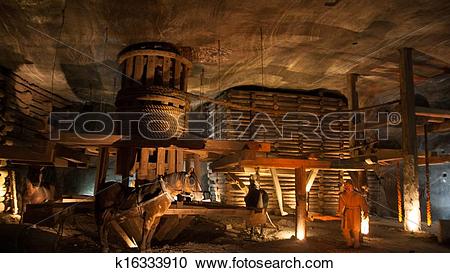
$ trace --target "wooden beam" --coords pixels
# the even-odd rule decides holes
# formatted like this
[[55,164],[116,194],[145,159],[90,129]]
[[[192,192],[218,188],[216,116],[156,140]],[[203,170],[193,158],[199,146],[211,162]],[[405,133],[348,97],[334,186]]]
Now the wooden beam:
[[282,189],[279,180],[277,172],[275,168],[271,168],[270,171],[271,171],[272,179],[274,184],[276,199],[277,197],[277,202],[279,207],[281,216],[289,215],[288,214],[288,213],[284,211],[283,200],[282,193]]
[[296,202],[296,224],[295,235],[297,239],[302,240],[306,239],[306,218],[307,214],[306,207],[306,181],[307,177],[305,167],[295,168],[295,180]]
[[311,170],[308,174],[306,185],[306,192],[310,192],[312,186],[319,171],[319,169],[311,169]]
[[255,167],[278,168],[282,168],[293,169],[302,167],[306,169],[336,170],[358,171],[366,169],[365,163],[360,161],[352,160],[335,160],[331,161],[315,160],[300,159],[284,158],[272,158],[258,157],[254,159],[247,159],[241,160],[239,165],[242,167]]
[[400,92],[401,106],[402,130],[403,170],[403,186],[405,218],[404,227],[405,231],[420,231],[421,218],[419,196],[419,187],[417,161],[416,119],[415,98],[413,75],[412,48],[400,48]]
[[[428,133],[445,133],[450,132],[450,121],[448,120],[445,121],[445,122],[437,124],[429,124],[427,129],[428,131]],[[416,129],[416,131],[417,135],[422,136],[424,135],[424,131],[422,126],[418,126]]]
[[102,148],[98,148],[100,149],[99,154],[97,165],[96,174],[95,184],[94,191],[94,196],[98,191],[99,185],[105,182],[107,171],[109,164],[109,148],[105,147]]
[[0,145],[0,159],[4,159],[8,160],[26,162],[33,162],[52,163],[54,159],[54,143],[46,142],[45,152],[40,152],[29,148],[16,146],[12,146]]
[[68,161],[70,161],[74,163],[82,163],[87,164],[89,161],[89,156],[84,153],[84,151],[82,151],[74,149],[57,144],[55,147],[55,157],[63,158],[64,159]]
[[171,206],[165,214],[166,215],[195,215],[218,216],[224,216],[243,217],[245,218],[250,216],[254,211],[243,207],[241,208],[211,208],[192,206],[184,206],[181,208],[176,208],[175,206]]
[[126,243],[128,247],[132,248],[136,248],[137,246],[136,242],[130,238],[120,225],[116,222],[118,221],[113,220],[112,222],[111,220],[111,225],[113,228],[117,233],[122,240]]
[[424,107],[419,106],[415,106],[415,112],[416,116],[427,117],[435,118],[439,118],[450,119],[450,110],[434,108]]
[[112,135],[90,134],[81,134],[77,135],[73,133],[62,132],[59,139],[54,141],[59,144],[69,146],[109,146],[118,141],[123,137],[120,135]]
[[216,140],[207,139],[205,145],[205,150],[213,152],[224,152],[241,151],[245,149],[249,150],[253,150],[259,152],[271,152],[271,144],[269,143],[263,142],[241,141]]

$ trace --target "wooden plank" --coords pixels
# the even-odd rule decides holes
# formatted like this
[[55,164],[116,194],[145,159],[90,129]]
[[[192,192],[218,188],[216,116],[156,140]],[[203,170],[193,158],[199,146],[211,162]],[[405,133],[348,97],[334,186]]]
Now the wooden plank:
[[176,168],[176,150],[174,146],[172,146],[168,148],[168,158],[167,163],[168,161],[168,174],[173,173],[175,172]]
[[306,219],[307,215],[306,206],[306,181],[307,177],[305,168],[295,168],[295,180],[296,202],[296,224],[295,235],[297,239],[302,240],[306,238]]
[[120,135],[113,135],[91,134],[77,134],[65,132],[61,132],[59,140],[54,141],[59,144],[69,146],[109,146],[118,141],[123,137]]
[[416,119],[415,112],[415,96],[413,76],[412,48],[400,48],[400,92],[401,106],[402,128],[402,133],[403,167],[403,186],[405,218],[404,227],[405,231],[420,231],[421,218],[419,196],[419,187],[417,161]]
[[163,148],[158,148],[157,151],[157,176],[166,174],[165,173],[166,165],[165,160],[165,156],[166,150]]
[[118,223],[114,220],[112,222],[111,220],[111,225],[113,228],[121,238],[126,243],[128,247],[132,248],[136,248],[137,246],[137,244],[132,240]]
[[312,186],[319,171],[319,169],[311,169],[309,173],[308,174],[306,185],[306,192],[310,192]]
[[275,168],[272,168],[270,169],[272,177],[273,184],[274,182],[275,193],[280,211],[281,216],[289,215],[288,214],[288,213],[284,211],[282,193],[282,191],[278,177],[278,176],[277,172]]
[[439,118],[450,119],[450,110],[445,109],[431,108],[429,107],[415,106],[415,112],[416,116],[427,117],[435,118]]

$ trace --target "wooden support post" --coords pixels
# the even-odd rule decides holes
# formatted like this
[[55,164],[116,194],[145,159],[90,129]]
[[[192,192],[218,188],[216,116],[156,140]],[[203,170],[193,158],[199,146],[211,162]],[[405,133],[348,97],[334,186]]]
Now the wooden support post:
[[157,153],[157,176],[164,175],[165,175],[165,166],[166,168],[165,160],[165,156],[166,150],[163,148],[158,148]]
[[[347,77],[347,83],[350,94],[350,106],[349,104],[351,110],[356,111],[359,109],[359,97],[358,92],[356,87],[356,83],[358,79],[358,75],[353,73],[349,73]],[[357,174],[352,176],[352,183],[356,189],[361,191],[362,187],[366,182],[366,171],[358,171]],[[351,129],[355,131],[355,135],[350,139],[350,147],[355,147],[362,146],[365,144],[361,141],[356,141],[356,134],[364,134],[364,132],[357,132],[355,124],[361,123],[361,121],[355,118],[354,123],[350,125]],[[355,158],[359,156],[359,152],[357,148],[351,151],[351,157]]]
[[413,77],[412,48],[400,48],[400,93],[401,107],[402,129],[403,172],[403,195],[405,216],[404,219],[404,229],[411,232],[420,231],[421,225],[421,217],[419,197],[419,187],[418,174],[416,140],[416,127],[415,104],[415,95]]
[[169,147],[168,152],[168,174],[173,173],[176,171],[176,150],[174,146],[173,145]]
[[426,186],[426,212],[427,226],[431,226],[432,224],[431,203],[430,172],[429,152],[428,147],[428,124],[424,124],[424,136],[425,156],[425,172],[426,182],[425,180]]
[[319,170],[320,169],[311,169],[311,170],[308,174],[306,185],[306,192],[310,192],[312,186],[314,182],[316,177],[317,177]]
[[11,200],[12,202],[11,206],[12,208],[12,212],[14,215],[18,214],[18,201],[17,188],[15,171],[13,170],[11,170],[9,175],[10,175],[11,196]]
[[178,172],[180,172],[184,171],[184,153],[183,149],[179,148],[178,147],[176,154],[176,171]]
[[202,171],[201,165],[200,156],[196,154],[193,155],[194,159],[194,171],[196,175],[199,180],[200,181],[201,181]]
[[136,242],[131,238],[128,235],[125,231],[120,225],[117,221],[113,220],[112,222],[111,220],[111,225],[113,228],[121,238],[127,245],[128,247],[132,248],[136,248],[137,246]]
[[97,194],[98,189],[100,185],[101,184],[105,182],[107,170],[109,165],[109,148],[107,147],[101,147],[103,148],[99,148],[99,155],[97,164],[96,177],[94,191],[94,195]]
[[285,216],[289,214],[288,213],[284,211],[283,202],[282,191],[278,177],[278,176],[277,172],[275,168],[271,168],[270,171],[271,171],[272,179],[274,184],[275,192],[277,199],[278,204],[280,211],[281,216]]
[[307,213],[306,208],[306,180],[307,178],[305,168],[301,167],[295,169],[295,179],[296,201],[296,224],[295,235],[297,239],[302,240],[306,239],[306,217]]
[[150,148],[141,148],[141,154],[138,173],[138,178],[141,179],[148,179],[149,170],[148,167],[149,160]]

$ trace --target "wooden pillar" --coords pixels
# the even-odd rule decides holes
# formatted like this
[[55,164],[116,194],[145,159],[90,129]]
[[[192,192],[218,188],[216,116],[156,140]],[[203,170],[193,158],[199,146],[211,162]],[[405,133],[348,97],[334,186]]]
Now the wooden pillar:
[[424,124],[424,136],[425,156],[425,172],[426,182],[425,180],[426,186],[426,212],[427,226],[431,226],[432,224],[431,203],[431,196],[430,175],[430,167],[429,160],[428,139],[428,124]]
[[148,179],[149,170],[148,167],[150,151],[150,148],[141,148],[141,153],[139,165],[138,176],[139,179]]
[[397,201],[398,219],[399,223],[402,223],[403,221],[403,206],[402,197],[401,182],[401,178],[400,161],[397,161],[396,170],[396,179],[397,197]]
[[301,167],[295,169],[295,179],[296,201],[296,224],[295,235],[297,239],[302,240],[306,238],[306,212],[307,214],[306,207],[306,183],[307,177],[306,173],[305,168]]
[[157,161],[156,172],[157,176],[164,175],[165,175],[165,171],[166,167],[165,158],[166,150],[163,148],[158,148],[157,151]]
[[413,77],[412,48],[400,48],[400,93],[401,107],[402,129],[402,147],[404,164],[403,165],[403,188],[404,214],[404,230],[413,232],[420,230],[421,216],[420,210],[419,193],[418,168],[417,162],[416,135],[415,97]]
[[171,145],[168,150],[168,174],[173,173],[176,171],[176,151],[175,146]]
[[101,147],[103,148],[99,148],[99,156],[97,164],[96,175],[95,185],[94,190],[94,196],[98,191],[99,185],[105,182],[107,170],[109,165],[109,148],[107,147]]
[[13,214],[15,215],[18,214],[18,200],[16,179],[16,175],[14,170],[11,170],[9,176],[10,174],[10,179],[11,195],[11,199],[12,203],[11,205]]
[[[359,97],[358,92],[356,87],[356,83],[358,79],[358,75],[353,73],[347,74],[347,80],[348,90],[350,93],[350,97],[349,106],[351,110],[356,111],[359,109]],[[352,183],[357,190],[362,191],[362,186],[366,184],[366,171],[360,171],[353,175],[351,173]],[[354,147],[362,145],[361,141],[356,141],[356,134],[358,134],[355,130],[355,134],[350,140],[350,147]],[[358,149],[354,149],[356,150],[352,150],[351,155],[353,157],[358,157],[359,155]],[[355,124],[362,121],[358,119],[355,119]],[[351,125],[352,129],[357,129],[355,125]]]
[[182,148],[178,148],[176,154],[176,170],[177,172],[181,172],[184,171],[184,152]]

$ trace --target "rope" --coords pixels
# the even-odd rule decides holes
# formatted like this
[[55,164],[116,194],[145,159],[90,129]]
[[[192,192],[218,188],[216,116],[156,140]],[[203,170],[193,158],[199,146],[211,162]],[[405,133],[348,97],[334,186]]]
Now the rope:
[[399,224],[403,222],[403,214],[402,195],[401,189],[400,170],[400,163],[401,162],[397,161],[396,175],[396,179],[397,197],[398,217]]

